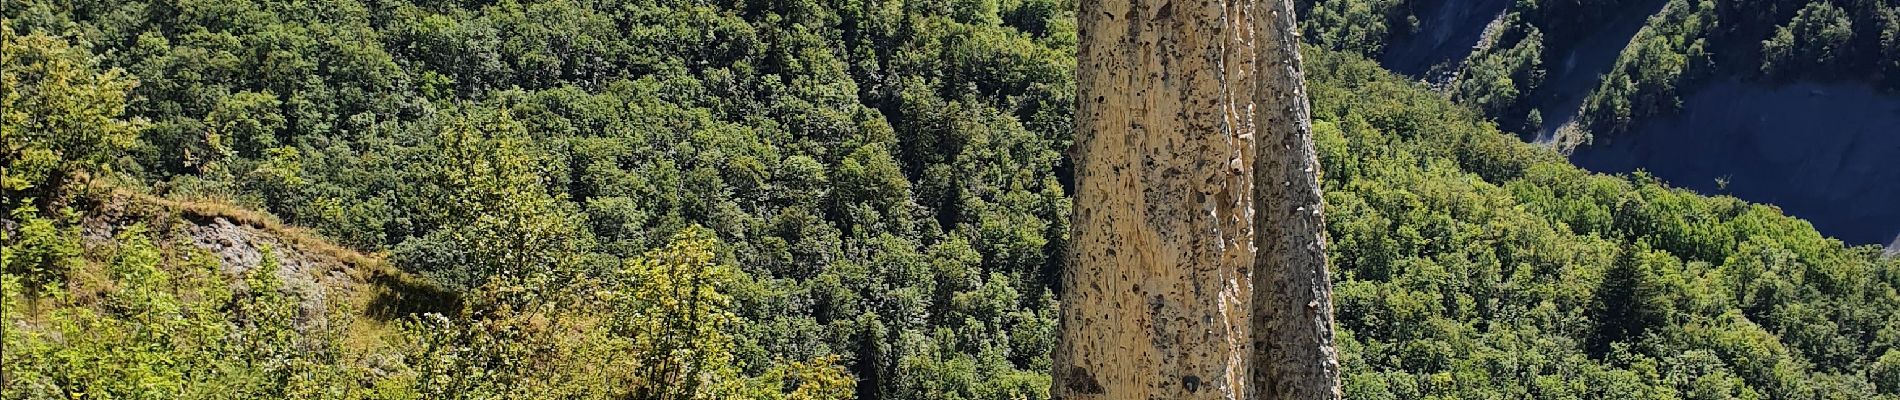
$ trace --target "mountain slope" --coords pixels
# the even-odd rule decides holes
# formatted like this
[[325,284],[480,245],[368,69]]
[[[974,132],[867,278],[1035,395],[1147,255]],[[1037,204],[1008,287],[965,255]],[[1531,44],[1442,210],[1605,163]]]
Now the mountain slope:
[[[142,235],[104,208],[77,202],[68,217],[54,182],[22,192],[8,175],[7,307],[6,398],[49,398],[80,390],[129,397],[213,397],[211,392],[280,397],[407,398],[613,397],[1047,399],[1061,256],[1067,248],[1075,28],[1070,4],[1052,1],[882,2],[361,2],[352,0],[86,3],[69,6],[22,0],[4,23],[31,43],[8,46],[62,54],[67,75],[116,79],[40,81],[38,58],[6,57],[10,99],[5,133],[30,147],[4,164],[86,171],[170,197],[227,199],[363,251],[388,252],[389,266],[447,289],[460,303],[407,296],[384,329],[328,335],[295,327],[305,301],[223,288],[241,280],[298,285],[280,274],[222,275],[224,257],[174,243],[198,229],[209,243],[271,241],[322,254],[298,241],[227,215],[238,231],[210,219],[188,224],[148,222]],[[1592,175],[1494,128],[1474,111],[1359,57],[1316,50],[1308,55],[1316,135],[1322,155],[1344,366],[1352,398],[1878,398],[1900,393],[1900,268],[1872,247],[1847,247],[1771,207],[1672,189],[1650,178]],[[81,95],[131,100],[122,109],[62,107],[60,82],[92,82]],[[59,114],[98,124],[41,124],[27,116]],[[270,338],[272,346],[220,345],[227,338]],[[103,220],[93,243],[83,247],[85,224]],[[89,287],[66,299],[40,288]],[[85,140],[100,127],[113,127],[111,140]],[[165,331],[138,330],[144,320],[167,322]],[[354,314],[379,319],[374,302]]]

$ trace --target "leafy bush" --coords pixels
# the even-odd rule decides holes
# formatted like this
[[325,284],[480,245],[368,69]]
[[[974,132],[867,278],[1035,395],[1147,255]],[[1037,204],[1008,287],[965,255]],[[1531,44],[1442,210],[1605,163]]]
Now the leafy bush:
[[1800,73],[1821,73],[1844,67],[1838,64],[1844,62],[1850,57],[1850,41],[1855,32],[1852,23],[1846,11],[1828,2],[1814,2],[1801,9],[1791,21],[1777,29],[1772,37],[1762,42],[1762,74],[1770,76],[1782,76]]
[[1,206],[11,209],[20,205],[20,201],[33,195],[50,195],[82,170],[108,169],[135,140],[142,125],[138,120],[123,118],[131,90],[138,82],[117,68],[100,71],[95,58],[84,47],[74,47],[65,40],[42,32],[18,33],[9,25],[0,27],[0,37],[4,37],[4,46],[0,46],[0,84],[6,88],[0,95],[0,132],[4,132],[5,144],[0,149],[0,189],[22,196],[9,195]]

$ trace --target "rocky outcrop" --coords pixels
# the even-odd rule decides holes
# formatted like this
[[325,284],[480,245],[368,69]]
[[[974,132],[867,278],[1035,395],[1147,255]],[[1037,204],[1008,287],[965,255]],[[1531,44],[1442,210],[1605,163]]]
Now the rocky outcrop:
[[170,252],[186,251],[176,246],[188,245],[216,258],[220,273],[230,278],[234,289],[246,284],[239,278],[275,260],[276,269],[270,272],[282,283],[281,290],[299,301],[300,316],[297,321],[300,330],[331,327],[332,307],[341,303],[374,316],[391,317],[425,310],[452,310],[455,296],[393,269],[379,259],[334,244],[302,229],[286,226],[267,215],[225,203],[176,200],[114,190],[92,204],[79,232],[88,246],[112,246],[118,233],[136,224],[146,225],[159,245],[171,247]]
[[284,289],[296,295],[300,300],[303,315],[307,321],[319,320],[326,314],[324,309],[327,299],[333,291],[347,291],[362,283],[345,272],[348,266],[335,260],[321,260],[318,256],[302,253],[296,248],[255,229],[238,225],[225,218],[214,218],[210,221],[185,227],[185,233],[197,247],[205,249],[221,259],[225,274],[244,274],[255,268],[262,267],[267,256],[277,260],[277,270],[273,272],[284,284]]
[[1883,257],[1887,259],[1891,259],[1897,256],[1900,256],[1900,236],[1896,236],[1892,242],[1886,246],[1883,252]]

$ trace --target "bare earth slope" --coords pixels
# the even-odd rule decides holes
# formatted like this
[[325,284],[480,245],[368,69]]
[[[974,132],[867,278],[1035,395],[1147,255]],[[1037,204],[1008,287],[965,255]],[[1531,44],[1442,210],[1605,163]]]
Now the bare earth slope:
[[1900,96],[1877,93],[1861,83],[1803,83],[1773,86],[1733,81],[1716,81],[1686,97],[1681,115],[1650,120],[1627,134],[1596,138],[1596,143],[1577,149],[1570,159],[1577,165],[1598,172],[1630,172],[1641,168],[1675,185],[1711,194],[1730,194],[1745,200],[1777,205],[1790,214],[1811,221],[1820,231],[1852,244],[1885,244],[1900,234]]

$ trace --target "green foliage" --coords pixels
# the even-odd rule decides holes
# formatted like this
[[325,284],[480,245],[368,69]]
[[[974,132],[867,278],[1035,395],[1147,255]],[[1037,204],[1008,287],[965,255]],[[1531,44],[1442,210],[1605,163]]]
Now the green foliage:
[[264,247],[261,263],[233,276],[222,273],[214,254],[194,248],[180,255],[163,250],[143,225],[133,225],[114,234],[111,248],[86,256],[90,262],[66,273],[66,290],[55,294],[23,292],[18,274],[4,276],[8,311],[5,335],[7,385],[0,388],[8,398],[228,398],[232,397],[325,398],[361,397],[359,383],[374,380],[355,364],[339,362],[342,354],[337,328],[347,321],[329,321],[330,325],[301,320],[301,298],[283,289],[276,252]]
[[680,399],[692,397],[700,385],[699,376],[722,371],[731,374],[733,342],[727,333],[739,318],[731,311],[733,299],[719,289],[732,285],[736,272],[731,266],[715,263],[711,233],[702,229],[690,229],[677,236],[668,247],[647,253],[644,260],[620,272],[608,286],[614,288],[609,296],[611,331],[630,338],[633,348],[643,349],[633,381],[635,397],[658,399]]
[[1316,142],[1328,171],[1325,179],[1330,238],[1339,272],[1335,279],[1347,395],[1356,398],[1878,398],[1883,377],[1870,374],[1896,342],[1866,333],[1894,330],[1888,320],[1900,304],[1891,279],[1900,263],[1880,258],[1875,248],[1849,248],[1768,207],[1670,189],[1643,175],[1622,178],[1591,175],[1474,121],[1474,116],[1367,62],[1319,52],[1311,55]]
[[[1420,76],[1461,103],[1477,108],[1507,130],[1522,133],[1542,130],[1544,115],[1530,115],[1545,102],[1562,100],[1542,86],[1549,66],[1573,63],[1588,36],[1614,34],[1603,29],[1612,22],[1661,3],[1663,7],[1624,48],[1585,99],[1575,127],[1567,127],[1557,138],[1564,147],[1586,143],[1592,135],[1620,135],[1642,118],[1678,112],[1681,97],[1710,76],[1795,80],[1808,79],[1875,79],[1886,88],[1900,87],[1900,62],[1900,32],[1900,8],[1891,1],[1760,0],[1518,0],[1505,5],[1499,19],[1488,26],[1468,55],[1433,66]],[[1468,27],[1434,26],[1432,32],[1419,32],[1419,13],[1449,12],[1437,8],[1467,6],[1419,1],[1307,0],[1295,2],[1305,41],[1315,45],[1380,59],[1388,43],[1438,43],[1439,35]]]
[[261,158],[267,149],[276,147],[279,143],[277,133],[285,128],[286,120],[278,111],[282,105],[277,96],[267,93],[243,92],[233,94],[220,100],[206,116],[204,123],[207,129],[206,140],[214,154],[207,154],[206,157],[228,157],[240,154],[248,158]]
[[20,279],[21,288],[35,292],[46,290],[57,291],[63,283],[65,275],[80,264],[82,248],[76,223],[77,215],[70,209],[63,209],[59,216],[52,218],[42,217],[35,207],[23,206],[12,211],[10,221],[18,224],[17,228],[0,230],[0,238],[5,244],[0,249],[0,265],[4,265],[4,272],[8,275]]
[[[401,350],[411,369],[398,386],[426,398],[587,398],[710,399],[723,398],[839,400],[852,397],[855,384],[833,356],[801,361],[773,361],[754,376],[736,359],[734,334],[746,321],[734,312],[732,292],[741,289],[743,275],[735,268],[717,260],[719,245],[705,229],[695,227],[678,234],[666,247],[649,252],[605,277],[575,280],[555,291],[534,287],[547,284],[503,275],[474,291],[457,319],[430,313],[403,323]],[[519,293],[548,293],[522,301]]]
[[1762,71],[1764,75],[1777,76],[1822,72],[1841,67],[1842,61],[1850,56],[1850,41],[1855,32],[1847,11],[1828,2],[1814,2],[1801,9],[1791,21],[1777,29],[1772,37],[1762,42]]
[[527,148],[525,130],[505,111],[495,115],[456,115],[445,121],[425,152],[431,156],[416,178],[429,183],[416,188],[422,197],[414,218],[427,225],[437,226],[424,236],[396,249],[396,259],[441,282],[464,290],[483,285],[491,276],[504,275],[526,279],[551,279],[556,269],[568,266],[575,247],[587,245],[585,237],[578,237],[578,223],[562,198],[548,194],[542,177],[549,175],[545,162]]
[[1295,2],[1296,14],[1299,18],[1304,41],[1313,45],[1375,57],[1382,53],[1389,39],[1397,34],[1411,33],[1413,28],[1407,2],[1402,0],[1344,0],[1326,1],[1302,0]]
[[[101,71],[96,59],[84,47],[74,47],[67,40],[36,31],[16,33],[9,20],[0,24],[0,35],[5,41],[0,50],[0,88],[0,132],[4,132],[4,145],[0,145],[0,189],[12,193],[50,195],[81,170],[109,170],[111,162],[121,156],[136,138],[142,123],[122,117],[129,99],[128,93],[138,82],[116,68]],[[23,198],[10,195],[1,205],[11,209]]]
[[1628,130],[1633,122],[1646,116],[1671,114],[1679,108],[1680,96],[1707,75],[1717,74],[1785,80],[1816,79],[1877,79],[1886,88],[1894,88],[1900,51],[1896,50],[1895,5],[1889,1],[1726,0],[1671,0],[1657,17],[1653,17],[1621,55],[1613,68],[1589,97],[1580,116],[1589,134],[1619,134]]
[[[1544,36],[1536,27],[1525,27],[1523,32],[1516,31],[1497,33],[1492,46],[1477,51],[1466,59],[1464,69],[1452,81],[1448,90],[1452,99],[1476,108],[1487,115],[1496,116],[1502,125],[1528,131],[1541,129],[1541,121],[1531,125],[1529,115],[1534,104],[1526,100],[1540,88],[1546,71],[1543,66]],[[1507,26],[1521,26],[1515,21],[1520,17],[1515,13],[1505,19]]]
[[[1640,9],[1646,1],[1624,0],[1523,0],[1506,2],[1494,21],[1477,12],[1456,10],[1460,7],[1483,8],[1483,4],[1404,0],[1303,0],[1294,2],[1305,42],[1321,47],[1406,63],[1418,62],[1412,58],[1437,57],[1449,51],[1458,56],[1416,73],[1462,104],[1477,108],[1508,131],[1523,133],[1541,132],[1544,120],[1538,108],[1553,97],[1543,85],[1551,66],[1573,64],[1586,36],[1606,34],[1598,30],[1631,10]],[[1458,52],[1463,44],[1447,42],[1448,35],[1478,26],[1484,26],[1467,54]],[[1384,55],[1387,45],[1411,46],[1410,53],[1391,58]]]
[[1718,24],[1715,1],[1673,0],[1664,6],[1664,11],[1653,17],[1622,52],[1612,68],[1585,101],[1579,117],[1588,133],[1612,135],[1627,131],[1637,119],[1676,112],[1680,107],[1681,92],[1712,71],[1713,67],[1708,39],[1701,37]]
[[1869,381],[1873,382],[1883,394],[1892,395],[1900,395],[1900,350],[1888,349],[1873,365],[1869,372]]

